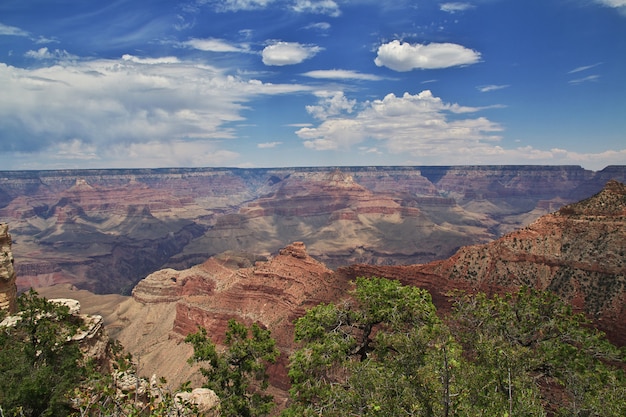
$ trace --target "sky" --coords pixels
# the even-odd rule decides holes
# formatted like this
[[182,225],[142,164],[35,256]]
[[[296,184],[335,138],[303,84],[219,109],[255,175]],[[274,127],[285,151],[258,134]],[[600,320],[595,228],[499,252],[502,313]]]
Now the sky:
[[626,0],[391,0],[1,0],[0,5],[0,170],[103,168],[348,166],[361,165],[494,165],[517,164],[579,165],[592,170],[626,163]]

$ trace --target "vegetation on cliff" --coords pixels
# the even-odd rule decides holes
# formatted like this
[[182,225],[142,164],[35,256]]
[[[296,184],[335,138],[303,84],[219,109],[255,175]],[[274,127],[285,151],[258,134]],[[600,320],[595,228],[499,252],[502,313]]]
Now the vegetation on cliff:
[[484,295],[457,295],[454,313],[444,319],[438,317],[429,295],[425,290],[378,278],[358,278],[353,302],[321,305],[312,309],[296,322],[296,339],[303,345],[291,356],[292,403],[283,416],[342,416],[349,415],[372,416],[538,416],[545,415],[590,416],[626,416],[626,383],[624,354],[605,340],[603,335],[590,328],[582,316],[576,314],[553,295],[524,288],[515,294],[490,298]]
[[[505,296],[458,293],[452,294],[453,306],[451,314],[443,315],[434,307],[429,291],[382,278],[358,278],[350,298],[336,304],[320,304],[295,321],[295,337],[300,346],[290,357],[291,400],[282,413],[283,417],[302,416],[508,416],[626,416],[626,352],[613,346],[579,314],[553,294],[526,288]],[[141,389],[129,356],[118,350],[109,373],[97,373],[84,359],[78,347],[66,340],[82,326],[64,307],[50,303],[31,292],[20,296],[21,319],[0,331],[0,416],[114,415],[119,416],[200,415],[197,407],[182,401],[154,381]],[[255,324],[248,327],[232,319],[228,326],[223,350],[215,346],[203,328],[185,339],[195,348],[189,362],[200,362],[206,386],[219,396],[220,416],[261,416],[270,414],[274,399],[266,394],[268,366],[279,356],[270,332]],[[119,390],[119,379],[125,375],[136,381],[134,387]]]
[[77,344],[67,342],[78,330],[82,324],[75,316],[71,315],[67,306],[51,303],[31,291],[21,295],[18,299],[19,314],[11,325],[3,326],[0,332],[0,406],[5,415],[32,416],[58,416],[69,415],[72,410],[68,395],[88,375],[88,366],[81,361],[82,355]]
[[221,400],[221,407],[220,414],[224,417],[252,417],[268,415],[274,405],[272,396],[264,392],[268,385],[268,375],[266,371],[268,363],[274,363],[279,354],[275,342],[271,337],[270,332],[254,324],[249,329],[244,325],[234,320],[229,320],[225,343],[227,349],[223,352],[218,352],[216,345],[210,341],[205,328],[200,328],[198,332],[188,335],[185,340],[193,346],[194,350],[190,363],[196,362],[205,363],[209,366],[199,369],[206,379],[204,387],[213,390]]

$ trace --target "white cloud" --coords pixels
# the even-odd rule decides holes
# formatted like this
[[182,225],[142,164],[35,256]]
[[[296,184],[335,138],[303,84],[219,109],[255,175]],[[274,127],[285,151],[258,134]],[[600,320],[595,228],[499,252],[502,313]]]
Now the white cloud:
[[32,50],[28,51],[24,54],[27,57],[39,60],[49,60],[54,59],[58,60],[77,59],[78,57],[71,54],[64,50],[54,49],[56,50],[50,50],[46,47],[43,47],[35,51],[36,50]]
[[383,78],[373,74],[368,74],[362,73],[355,71],[349,70],[335,69],[330,70],[316,70],[307,72],[302,74],[302,75],[313,78],[320,79],[329,79],[350,80],[354,80],[377,81],[384,79]]
[[446,103],[426,90],[416,95],[405,93],[401,98],[390,93],[382,99],[364,103],[362,110],[353,117],[334,117],[325,119],[318,127],[300,129],[295,133],[304,140],[305,147],[318,150],[345,149],[369,139],[381,141],[391,153],[429,156],[450,154],[472,146],[492,147],[491,142],[497,141],[501,138],[492,134],[503,130],[498,124],[490,121],[483,117],[471,118],[449,117],[449,114],[461,114],[479,111],[479,108]]
[[440,10],[450,13],[454,13],[467,10],[472,8],[474,7],[473,5],[469,3],[457,2],[451,2],[447,3],[444,3],[440,5]]
[[481,92],[489,92],[507,88],[510,86],[508,85],[487,85],[483,86],[478,86],[477,89]]
[[322,50],[322,48],[317,46],[304,45],[294,42],[276,42],[265,47],[262,52],[262,59],[264,64],[270,66],[279,66],[299,64],[305,60],[312,57]]
[[296,0],[294,5],[292,6],[294,11],[304,13],[324,14],[333,17],[338,17],[341,13],[339,7],[335,1],[331,0]]
[[568,81],[569,84],[580,84],[588,82],[596,82],[600,79],[600,75],[594,74],[588,76]]
[[324,22],[318,22],[316,23],[312,23],[304,27],[304,29],[312,29],[316,30],[325,31],[329,30],[331,27],[330,23]]
[[595,0],[597,4],[598,3],[605,6],[615,8],[626,7],[626,0]]
[[229,122],[245,120],[242,114],[247,102],[258,96],[310,91],[309,87],[293,84],[267,84],[257,80],[247,80],[225,74],[222,70],[196,62],[180,61],[175,58],[140,58],[125,54],[124,58],[113,60],[69,61],[61,65],[54,65],[31,69],[16,68],[0,63],[0,85],[4,86],[0,99],[0,142],[4,155],[15,155],[9,166],[15,166],[17,155],[25,155],[24,160],[34,160],[39,155],[47,155],[41,160],[75,160],[99,156],[99,166],[120,166],[124,162],[129,166],[160,166],[164,163],[184,165],[193,161],[209,160],[213,154],[223,152],[215,141],[236,137]]
[[1,23],[0,24],[0,37],[1,35],[10,36],[14,36],[29,37],[30,35],[29,33],[17,27],[5,25]]
[[216,10],[220,12],[231,12],[261,9],[266,7],[270,4],[274,2],[274,0],[209,0],[209,2],[213,4]]
[[345,96],[343,92],[339,91],[332,92],[326,91],[322,91],[314,93],[319,97],[319,101],[317,105],[306,106],[307,112],[317,119],[325,120],[332,117],[347,113],[348,114],[352,113],[356,104],[356,100],[348,100]]
[[276,141],[272,142],[261,143],[257,144],[257,147],[261,149],[271,149],[277,147],[277,146],[282,144],[282,142]]
[[585,71],[596,67],[602,64],[603,63],[601,63],[591,64],[593,65],[582,66],[578,67],[568,72],[568,74],[570,74]]
[[193,38],[189,40],[181,43],[182,46],[190,47],[199,50],[209,52],[249,52],[249,47],[246,45],[239,45],[233,44],[227,41],[222,39],[213,38],[201,39]]
[[376,66],[385,66],[393,70],[401,72],[409,71],[415,69],[433,69],[474,64],[480,61],[480,53],[457,44],[447,43],[415,44],[415,45],[394,40],[379,47],[375,61]]

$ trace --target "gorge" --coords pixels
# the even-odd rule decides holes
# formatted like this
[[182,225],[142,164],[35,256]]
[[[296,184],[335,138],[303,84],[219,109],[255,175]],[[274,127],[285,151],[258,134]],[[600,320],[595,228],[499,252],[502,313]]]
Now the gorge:
[[463,246],[489,242],[567,204],[586,198],[599,191],[608,180],[626,181],[626,166],[613,166],[594,172],[575,166],[451,166],[447,167],[337,167],[257,169],[217,168],[196,169],[186,168],[117,170],[0,171],[0,220],[10,224],[19,290],[65,283],[98,293],[130,294],[135,284],[151,272],[167,267],[183,269],[203,262],[209,257],[231,250],[269,257],[290,242],[303,241],[308,253],[332,269],[354,263],[393,265],[424,263],[450,256]]

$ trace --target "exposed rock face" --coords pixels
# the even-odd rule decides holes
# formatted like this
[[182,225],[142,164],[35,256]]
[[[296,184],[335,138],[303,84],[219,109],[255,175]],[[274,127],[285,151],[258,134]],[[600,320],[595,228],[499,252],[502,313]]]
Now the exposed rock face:
[[[185,379],[191,371],[186,363],[191,354],[190,346],[180,342],[187,334],[197,331],[199,325],[205,327],[213,341],[222,344],[229,319],[236,319],[247,324],[257,323],[271,331],[282,354],[278,362],[271,370],[271,383],[279,389],[278,398],[286,396],[287,383],[286,364],[293,345],[293,320],[318,303],[341,299],[346,293],[350,283],[335,279],[333,272],[307,254],[305,245],[301,242],[296,242],[280,250],[277,255],[266,261],[258,260],[253,266],[249,260],[237,254],[227,254],[210,259],[202,264],[184,271],[165,270],[152,275],[139,283],[133,292],[133,299],[118,308],[120,319],[130,324],[121,329],[117,337],[133,354],[138,353],[147,361],[155,362],[147,358],[166,357],[169,367],[188,370],[175,376]],[[161,312],[159,324],[155,322],[155,317],[145,314],[152,310]],[[172,324],[165,330],[160,323],[166,321]],[[157,369],[150,368],[145,371],[160,374]],[[142,337],[138,339],[138,331],[142,332]]]
[[390,268],[374,268],[364,265],[345,268],[340,271],[350,277],[361,275],[375,275],[398,279],[428,288],[443,300],[443,294],[450,289],[459,288],[472,291],[479,290],[489,293],[515,289],[522,285],[553,291],[586,313],[609,337],[612,341],[621,345],[626,344],[626,185],[610,180],[601,192],[586,200],[562,207],[559,211],[542,217],[528,226],[487,244],[464,247],[449,259],[424,265]]
[[244,251],[269,256],[277,252],[286,242],[303,241],[311,254],[332,268],[353,263],[388,265],[423,263],[451,256],[460,246],[488,242],[566,204],[593,195],[611,178],[626,182],[626,166],[609,167],[597,173],[573,166],[458,166],[454,167],[345,167],[339,168],[99,170],[0,172],[0,217],[11,223],[19,289],[67,283],[96,292],[129,294],[138,281],[153,272],[166,267],[185,269],[227,250]]
[[[191,353],[173,354],[189,346],[171,344],[201,326],[207,329],[212,340],[222,343],[228,320],[233,318],[248,324],[255,322],[271,330],[282,353],[279,363],[271,369],[271,380],[279,400],[284,397],[287,388],[286,361],[293,348],[293,321],[311,307],[321,302],[339,302],[347,296],[351,281],[360,276],[379,276],[426,288],[432,293],[435,304],[444,312],[449,308],[448,297],[449,290],[483,291],[489,294],[515,290],[523,285],[554,291],[583,311],[617,344],[626,345],[626,186],[611,180],[599,194],[578,203],[565,206],[555,213],[544,216],[528,226],[487,244],[463,247],[451,258],[426,264],[395,266],[356,264],[333,271],[307,254],[304,243],[296,242],[282,249],[268,260],[257,260],[252,266],[252,259],[233,253],[211,258],[202,264],[184,271],[164,270],[149,276],[134,289],[132,303],[141,304],[144,310],[167,311],[168,326],[161,326],[161,339],[168,339],[162,346],[172,358],[181,357],[180,366]],[[153,318],[140,323],[127,314],[125,319],[133,325],[121,331],[120,338],[125,345],[137,338],[137,329],[144,329],[144,337],[151,337],[158,325]]]
[[189,392],[180,392],[175,395],[177,403],[181,404],[181,409],[184,409],[184,404],[193,404],[197,409],[198,415],[209,417],[217,417],[220,415],[219,410],[220,401],[214,391],[206,388],[196,388]]
[[11,245],[11,236],[9,233],[7,224],[0,223],[0,310],[5,310],[13,314],[16,310],[16,298],[17,294],[16,279],[16,275],[13,264],[14,262]]

